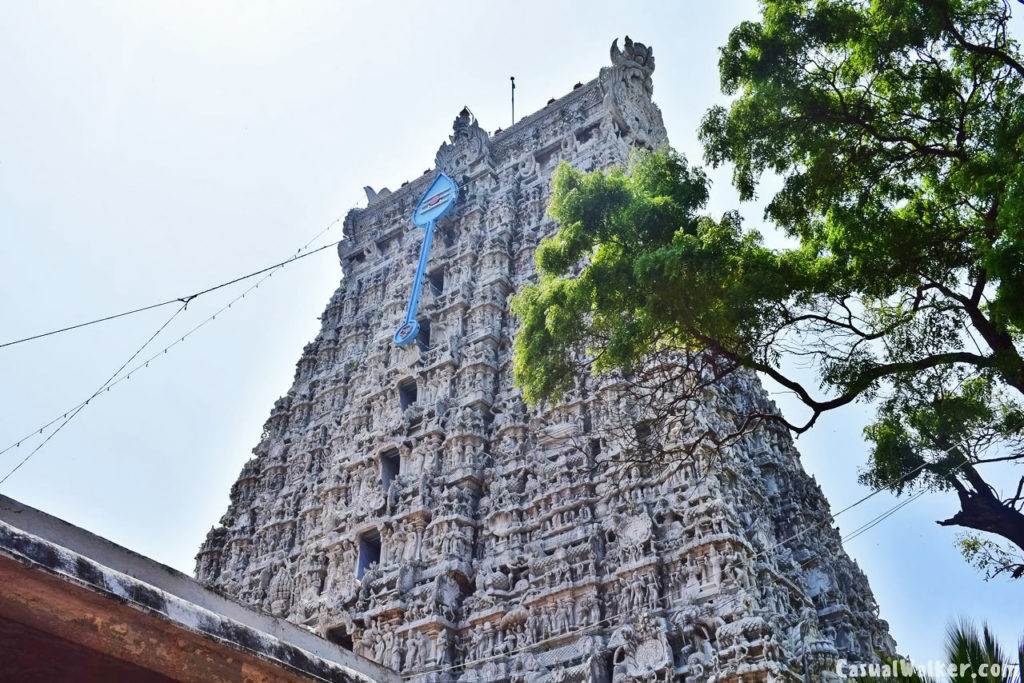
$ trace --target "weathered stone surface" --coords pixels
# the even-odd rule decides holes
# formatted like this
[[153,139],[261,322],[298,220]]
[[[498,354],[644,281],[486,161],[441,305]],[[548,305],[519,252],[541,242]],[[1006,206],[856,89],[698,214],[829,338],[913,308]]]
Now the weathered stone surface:
[[[260,442],[232,490],[230,508],[197,554],[197,576],[223,590],[340,641],[351,638],[355,651],[423,681],[727,680],[821,679],[836,656],[865,661],[894,648],[864,575],[844,553],[819,487],[804,472],[788,434],[767,427],[730,446],[714,458],[649,469],[615,464],[626,448],[601,429],[623,399],[614,382],[585,377],[564,404],[531,411],[511,384],[510,361],[513,325],[507,301],[518,286],[534,277],[535,246],[556,227],[545,214],[553,170],[563,159],[587,171],[624,163],[635,146],[653,148],[668,142],[660,112],[652,101],[653,52],[627,38],[598,77],[502,132],[487,134],[467,109],[460,113],[435,162],[461,185],[460,203],[438,226],[420,317],[429,323],[429,342],[402,350],[390,341],[407,301],[422,233],[410,229],[409,213],[433,176],[430,172],[394,191],[367,189],[368,208],[350,212],[339,252],[345,276],[322,316],[322,332],[304,349],[291,390],[275,404]],[[740,403],[775,410],[754,377],[741,376],[700,406],[698,419],[725,422]]]

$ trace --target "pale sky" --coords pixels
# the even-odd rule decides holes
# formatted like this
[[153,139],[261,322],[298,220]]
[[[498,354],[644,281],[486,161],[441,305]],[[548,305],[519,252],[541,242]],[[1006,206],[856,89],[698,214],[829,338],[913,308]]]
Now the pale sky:
[[[170,3],[134,2],[4,3],[0,17],[0,342],[177,296],[287,258],[308,239],[363,200],[363,185],[395,187],[429,168],[459,109],[467,104],[489,131],[509,124],[509,75],[517,76],[517,114],[527,114],[598,74],[614,37],[628,35],[655,47],[655,93],[673,144],[693,161],[702,159],[694,131],[708,106],[725,101],[718,87],[717,52],[735,23],[756,13],[752,2],[693,3],[555,2],[504,3]],[[1,487],[0,491],[188,573],[206,532],[226,509],[229,489],[260,433],[274,400],[288,390],[299,353],[319,328],[317,318],[341,278],[336,254],[329,250],[290,266],[187,340],[93,402]],[[955,532],[934,524],[956,510],[952,496],[929,493],[846,546],[868,576],[901,653],[920,661],[941,657],[945,625],[961,615],[990,621],[1009,649],[1020,634],[1024,586],[1001,580],[985,583],[954,548]],[[0,414],[0,449],[89,396],[172,312],[162,310],[0,350],[4,397]],[[855,480],[866,450],[861,432],[871,408],[856,405],[827,416],[798,443],[805,467],[819,480],[835,511],[867,493]],[[239,286],[196,301],[160,338],[171,342],[241,290]],[[726,171],[713,174],[712,212],[740,207],[750,226],[762,226],[759,206],[738,204]],[[895,504],[883,493],[836,519],[846,533]],[[29,442],[0,456],[1,477],[38,442]],[[775,398],[787,413],[797,408],[781,394]],[[337,227],[320,241],[341,238]]]

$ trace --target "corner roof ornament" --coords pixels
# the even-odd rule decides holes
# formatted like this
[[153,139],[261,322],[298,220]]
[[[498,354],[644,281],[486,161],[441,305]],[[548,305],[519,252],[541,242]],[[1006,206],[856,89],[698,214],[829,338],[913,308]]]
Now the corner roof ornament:
[[[637,80],[641,82],[648,97],[653,94],[653,82],[651,77],[655,69],[655,63],[653,48],[639,42],[635,42],[626,36],[624,42],[625,49],[621,50],[618,46],[618,39],[613,40],[610,50],[610,55],[612,64],[611,71],[619,73],[622,80]],[[602,75],[608,69],[602,69]]]
[[653,52],[653,48],[639,42],[633,42],[627,34],[624,41],[625,51],[618,49],[617,38],[613,40],[610,50],[611,61],[614,66],[621,66],[639,68],[652,73],[656,67]]
[[468,107],[463,107],[453,122],[452,133],[449,138],[438,150],[435,157],[435,165],[442,171],[452,177],[457,178],[477,167],[482,163],[489,163],[490,153],[490,136],[480,125],[476,118]]

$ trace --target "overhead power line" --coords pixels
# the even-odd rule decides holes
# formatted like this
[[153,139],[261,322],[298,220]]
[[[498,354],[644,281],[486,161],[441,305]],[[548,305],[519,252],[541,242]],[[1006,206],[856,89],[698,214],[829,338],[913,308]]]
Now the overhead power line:
[[110,387],[124,369],[143,352],[146,347],[181,313],[186,309],[188,303],[182,303],[180,307],[153,333],[149,336],[145,342],[127,358],[109,378],[84,401],[71,410],[64,414],[61,424],[12,468],[4,474],[0,481],[0,486],[24,465],[58,433],[70,422],[94,399],[102,392]]
[[883,521],[903,507],[908,505],[925,494],[928,490],[924,489],[907,498],[896,505],[870,520],[841,539],[845,543],[856,538],[865,533]]
[[[274,270],[327,249],[339,245],[340,240],[326,244],[304,253],[298,253],[290,258],[277,263],[195,292],[133,309],[62,327],[22,338],[0,343],[0,349],[105,322],[141,313],[147,311],[177,303],[187,304],[199,297]],[[337,219],[332,225],[337,223]]]
[[[263,277],[222,306],[213,313],[157,352],[128,369],[126,373],[121,374],[125,369],[167,326],[180,313],[187,308],[187,302],[182,302],[182,306],[134,353],[121,366],[100,388],[89,397],[0,450],[0,456],[11,450],[19,447],[27,440],[34,436],[42,435],[46,430],[56,424],[61,424],[0,480],[1,484],[39,451],[44,445],[88,404],[102,393],[109,392],[111,388],[129,379],[138,371],[148,367],[150,363],[184,341],[258,287],[280,269],[297,259],[293,257],[268,268],[263,269],[255,274],[264,273]],[[335,219],[311,238],[294,253],[299,255],[321,236],[337,224],[342,219]],[[337,244],[337,241],[310,251],[303,256],[312,254]],[[234,279],[233,284],[246,279],[251,275]],[[220,289],[222,285],[208,290]]]

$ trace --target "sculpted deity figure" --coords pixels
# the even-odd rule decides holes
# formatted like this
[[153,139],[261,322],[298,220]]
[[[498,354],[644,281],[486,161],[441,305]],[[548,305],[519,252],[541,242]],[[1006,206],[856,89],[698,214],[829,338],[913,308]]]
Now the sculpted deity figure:
[[407,672],[417,670],[422,664],[420,646],[420,637],[418,632],[412,632],[407,637],[405,643],[405,657],[403,670]]
[[450,663],[450,648],[449,637],[447,631],[442,631],[437,634],[435,645],[435,652],[434,663],[437,667],[442,668],[447,667]]

